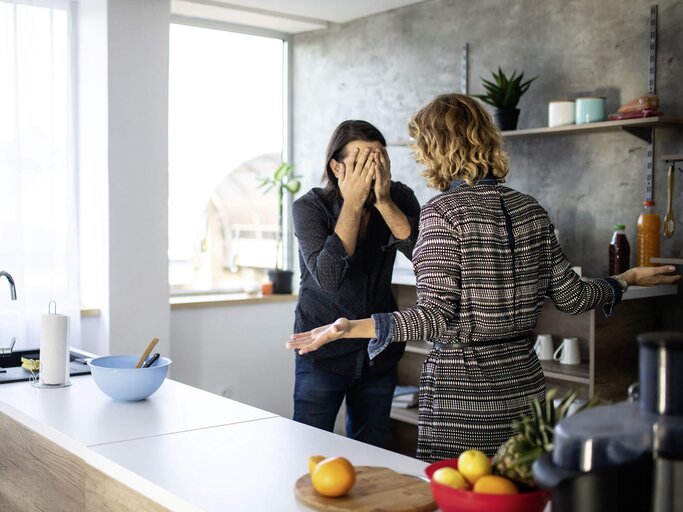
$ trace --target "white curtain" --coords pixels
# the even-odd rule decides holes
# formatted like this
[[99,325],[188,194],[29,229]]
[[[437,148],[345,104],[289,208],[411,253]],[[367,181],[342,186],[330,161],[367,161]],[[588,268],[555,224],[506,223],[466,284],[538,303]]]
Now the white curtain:
[[57,0],[0,0],[0,269],[9,272],[16,282],[17,300],[11,301],[8,283],[0,279],[0,347],[9,345],[12,338],[16,338],[16,348],[39,348],[41,316],[48,312],[48,302],[55,300],[58,313],[70,315],[70,343],[80,347],[80,316],[78,266],[77,182],[74,137],[72,35],[70,3]]

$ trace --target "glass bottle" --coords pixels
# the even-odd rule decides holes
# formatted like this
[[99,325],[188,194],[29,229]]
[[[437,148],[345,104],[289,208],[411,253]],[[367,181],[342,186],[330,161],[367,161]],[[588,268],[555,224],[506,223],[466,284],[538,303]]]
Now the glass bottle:
[[630,246],[625,233],[625,226],[621,224],[614,225],[614,230],[610,244],[609,251],[609,275],[615,275],[623,273],[630,268]]
[[638,219],[637,228],[638,235],[637,240],[637,266],[657,266],[657,264],[649,262],[651,258],[660,256],[660,218],[658,214],[654,213],[654,202],[650,201],[643,202],[644,208]]

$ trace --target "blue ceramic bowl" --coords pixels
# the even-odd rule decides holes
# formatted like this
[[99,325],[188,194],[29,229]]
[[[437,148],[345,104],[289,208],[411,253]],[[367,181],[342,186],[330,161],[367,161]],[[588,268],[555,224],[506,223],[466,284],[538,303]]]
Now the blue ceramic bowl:
[[172,361],[162,356],[151,366],[147,368],[134,368],[140,357],[139,355],[117,355],[93,358],[89,363],[93,378],[100,390],[115,400],[126,401],[136,401],[145,399],[157,391],[166,377]]

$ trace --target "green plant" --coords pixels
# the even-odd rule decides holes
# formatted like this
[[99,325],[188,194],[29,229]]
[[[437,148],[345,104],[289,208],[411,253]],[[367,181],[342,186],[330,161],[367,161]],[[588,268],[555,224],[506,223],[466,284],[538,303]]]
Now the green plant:
[[[507,477],[525,488],[535,488],[532,471],[532,463],[543,454],[551,451],[553,447],[554,426],[568,415],[569,409],[578,394],[573,391],[569,392],[555,408],[554,399],[557,393],[557,389],[552,389],[547,392],[544,407],[536,397],[531,400],[528,414],[522,416],[517,420],[513,422],[513,427],[518,433],[500,446],[493,460],[494,473]],[[576,412],[602,404],[604,402],[595,394],[592,399],[578,408]]]
[[275,171],[271,177],[264,178],[258,187],[263,189],[264,194],[274,189],[277,193],[278,209],[278,230],[276,244],[276,270],[282,270],[284,262],[283,245],[284,221],[284,200],[285,194],[295,194],[299,191],[301,186],[300,177],[294,173],[294,165],[283,162]]
[[524,73],[517,75],[516,69],[508,78],[499,66],[497,73],[492,72],[494,81],[488,80],[481,78],[487,93],[483,94],[473,95],[477,98],[492,106],[501,110],[510,110],[515,109],[522,95],[526,92],[533,81],[538,78],[537,76],[522,83]]

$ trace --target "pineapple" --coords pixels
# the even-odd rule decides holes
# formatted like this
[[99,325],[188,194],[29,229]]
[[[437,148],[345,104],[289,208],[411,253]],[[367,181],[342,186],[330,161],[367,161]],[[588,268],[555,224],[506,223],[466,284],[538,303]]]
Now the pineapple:
[[[554,428],[557,422],[566,417],[569,407],[576,398],[576,392],[571,392],[567,394],[556,409],[553,400],[558,390],[552,389],[547,393],[544,407],[536,397],[532,399],[530,405],[530,413],[513,422],[513,427],[518,433],[500,446],[493,460],[493,472],[512,480],[523,487],[532,488],[536,487],[532,473],[532,463],[543,454],[552,450]],[[594,406],[601,402],[599,398],[595,397],[578,410]]]

